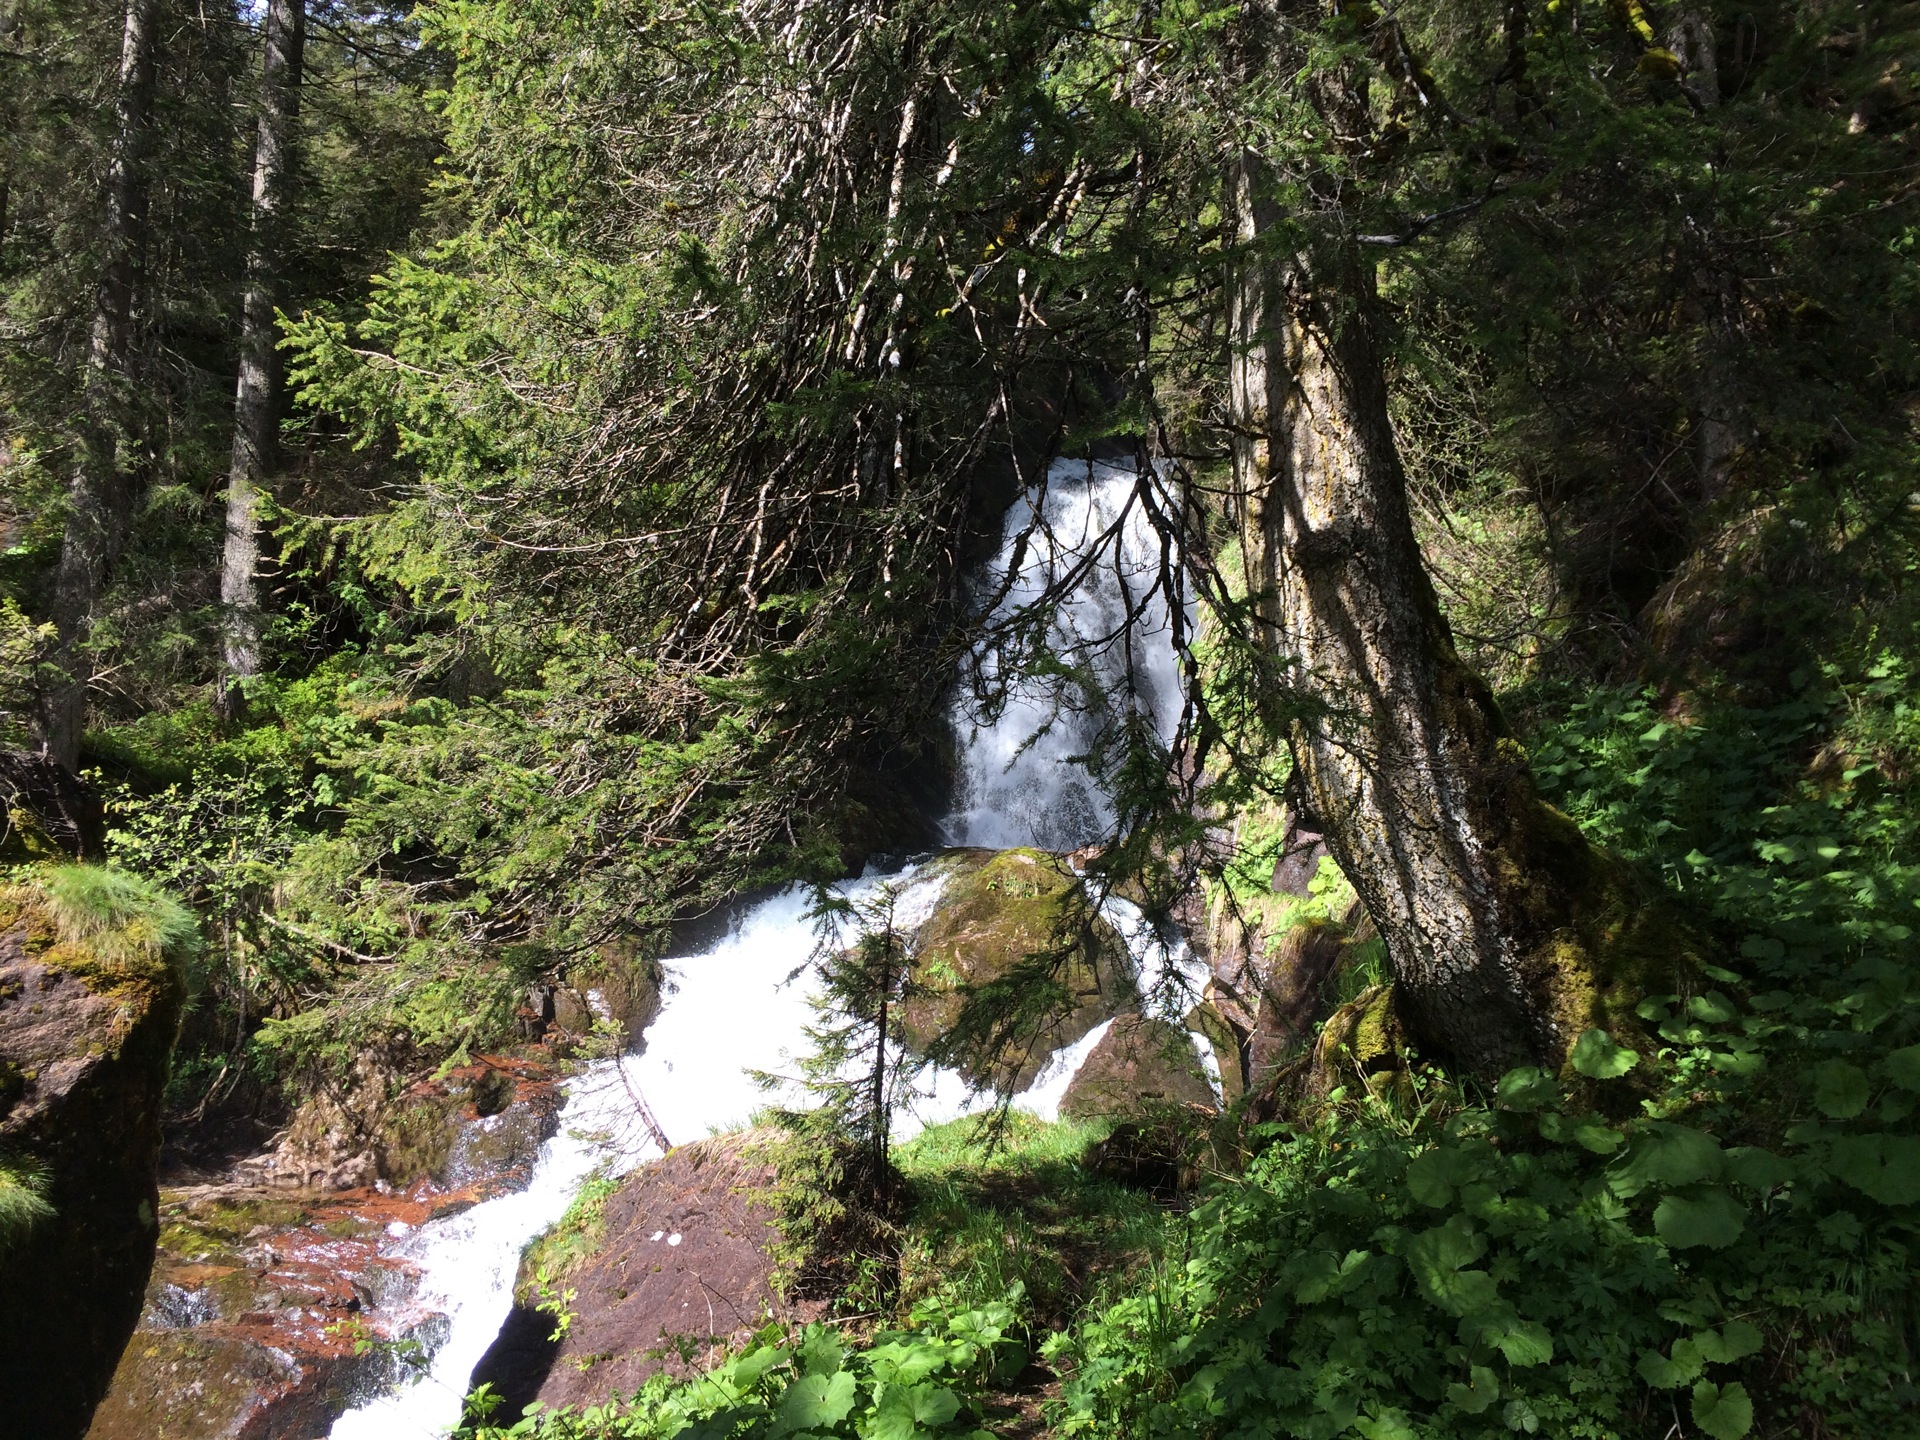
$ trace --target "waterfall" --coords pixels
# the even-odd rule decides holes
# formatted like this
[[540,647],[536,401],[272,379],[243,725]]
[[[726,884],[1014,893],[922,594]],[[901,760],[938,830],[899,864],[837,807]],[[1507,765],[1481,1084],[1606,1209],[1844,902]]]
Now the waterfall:
[[[667,994],[639,1057],[595,1062],[567,1085],[561,1132],[541,1149],[528,1188],[424,1225],[399,1247],[423,1273],[415,1303],[446,1313],[451,1326],[423,1377],[347,1412],[332,1428],[332,1440],[437,1440],[457,1423],[471,1371],[507,1317],[520,1252],[559,1218],[585,1179],[602,1165],[620,1170],[660,1152],[636,1119],[630,1089],[643,1096],[667,1138],[677,1144],[743,1127],[757,1108],[801,1100],[797,1087],[763,1089],[748,1072],[784,1073],[815,1014],[817,933],[808,886],[794,885],[749,908],[722,939],[695,955],[666,960]],[[943,827],[955,845],[1067,849],[1100,838],[1113,820],[1111,804],[1094,776],[1077,763],[1119,704],[1133,705],[1167,736],[1178,713],[1179,686],[1166,604],[1160,596],[1142,600],[1159,571],[1159,542],[1140,516],[1129,514],[1118,538],[1117,562],[1098,566],[1070,593],[1053,626],[1050,648],[1088,666],[1096,683],[1016,681],[996,715],[979,719],[957,698],[952,719],[963,740],[958,803]],[[1015,545],[1027,535],[1026,557],[994,615],[1004,620],[1036,597],[1119,521],[1135,479],[1130,468],[1062,461],[1050,469],[1044,497],[1027,496],[1013,506],[982,592],[992,595],[1013,568]],[[1205,972],[1181,943],[1168,943],[1132,905],[1108,896],[1101,911],[1126,943],[1149,1003],[1183,982],[1197,999]],[[910,932],[938,905],[941,875],[912,864],[835,887],[857,907],[891,887],[895,928]],[[986,1105],[955,1072],[930,1072],[894,1116],[894,1135],[902,1139]],[[1071,1080],[1112,1025],[1109,1021],[1055,1054],[1016,1104],[1052,1120]],[[1196,1047],[1219,1087],[1211,1048],[1196,1037]]]
[[339,1417],[330,1433],[334,1440],[439,1440],[459,1421],[470,1374],[508,1316],[520,1253],[529,1241],[561,1218],[579,1187],[599,1166],[637,1163],[651,1150],[610,1062],[595,1065],[566,1083],[561,1131],[541,1146],[526,1190],[495,1197],[463,1212],[428,1221],[397,1248],[421,1267],[421,1281],[413,1303],[448,1316],[447,1336],[433,1352],[428,1373]]
[[1043,494],[1028,493],[1015,502],[1005,519],[1000,547],[979,590],[987,597],[1007,588],[988,620],[1003,625],[1026,611],[1119,527],[1113,544],[1050,616],[1046,645],[1061,661],[1089,672],[1094,684],[1058,674],[1003,676],[999,654],[989,651],[979,670],[988,687],[1005,683],[1006,694],[998,709],[980,716],[970,686],[962,683],[951,717],[962,741],[955,809],[943,825],[950,844],[996,848],[1028,845],[1064,852],[1108,834],[1114,818],[1110,799],[1081,761],[1114,718],[1114,705],[1131,705],[1166,740],[1179,716],[1181,690],[1167,597],[1159,587],[1162,545],[1137,504],[1127,507],[1138,477],[1132,468],[1085,461],[1058,461],[1049,469]]

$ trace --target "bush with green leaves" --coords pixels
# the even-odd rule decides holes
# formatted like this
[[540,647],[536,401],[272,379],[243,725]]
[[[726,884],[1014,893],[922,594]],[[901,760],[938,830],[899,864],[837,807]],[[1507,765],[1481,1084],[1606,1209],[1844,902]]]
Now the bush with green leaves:
[[1589,692],[1532,736],[1542,786],[1595,836],[1664,875],[1725,931],[1740,969],[1708,968],[1688,991],[1643,999],[1638,1036],[1582,1035],[1566,1076],[1515,1070],[1490,1097],[1463,1096],[1431,1071],[1337,1103],[1294,1128],[1273,1128],[1244,1178],[1223,1183],[1191,1219],[1190,1253],[1049,1349],[1067,1379],[1057,1419],[1060,1433],[1121,1436],[1488,1437],[1518,1433],[1585,1437],[1916,1436],[1920,1409],[1920,981],[1910,947],[1920,886],[1920,813],[1912,802],[1920,733],[1905,662],[1884,654],[1813,676],[1787,704],[1674,716],[1635,691]]
[[[1624,1086],[1635,1054],[1591,1031],[1575,1062],[1597,1078],[1566,1087],[1538,1070],[1505,1076],[1496,1103],[1399,1117],[1381,1100],[1336,1108],[1311,1127],[1279,1133],[1242,1180],[1223,1187],[1193,1216],[1191,1258],[1054,1345],[1051,1357],[1068,1372],[1061,1433],[1142,1436],[1487,1437],[1517,1432],[1590,1437],[1699,1433],[1720,1440],[1804,1431],[1779,1419],[1817,1415],[1825,1433],[1902,1433],[1920,1396],[1912,1369],[1916,1228],[1920,1220],[1920,1142],[1871,1123],[1843,1136],[1826,1116],[1794,1126],[1781,1149],[1726,1141],[1648,1101],[1630,1120],[1609,1119],[1608,1086]],[[1663,1030],[1682,1031],[1687,1058],[1710,1072],[1766,1021],[1715,996]],[[1895,1112],[1912,1108],[1920,1047],[1906,1047],[1813,1104],[1855,1116],[1872,1100]]]
[[541,1411],[503,1430],[486,1423],[498,1401],[484,1390],[469,1398],[468,1440],[538,1437],[548,1440],[903,1440],[992,1440],[980,1424],[987,1387],[1025,1367],[1028,1353],[1014,1337],[1013,1305],[1003,1301],[955,1312],[930,1301],[914,1309],[909,1328],[880,1332],[867,1345],[851,1346],[834,1327],[813,1323],[789,1341],[771,1329],[709,1371],[688,1380],[657,1373],[638,1393],[578,1412]]

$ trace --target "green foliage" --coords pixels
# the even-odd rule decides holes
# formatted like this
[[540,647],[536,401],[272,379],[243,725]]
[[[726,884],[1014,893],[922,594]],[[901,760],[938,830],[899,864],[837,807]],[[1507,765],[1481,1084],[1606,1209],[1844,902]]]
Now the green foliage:
[[905,1329],[880,1331],[866,1344],[852,1347],[831,1327],[814,1323],[789,1339],[770,1330],[696,1379],[683,1380],[657,1374],[632,1398],[610,1400],[583,1412],[543,1411],[504,1430],[487,1426],[484,1417],[498,1402],[481,1394],[469,1398],[469,1440],[532,1436],[563,1440],[721,1440],[725,1437],[809,1440],[991,1440],[980,1427],[982,1399],[994,1380],[1021,1368],[1027,1353],[1012,1335],[1013,1309],[1005,1300],[959,1311],[930,1301],[915,1308]]
[[1407,1116],[1370,1097],[1271,1135],[1243,1180],[1223,1183],[1194,1216],[1191,1259],[1086,1320],[1051,1352],[1068,1377],[1057,1421],[1062,1432],[1125,1436],[1662,1435],[1676,1419],[1717,1440],[1793,1432],[1804,1415],[1829,1435],[1905,1434],[1917,1402],[1913,1326],[1920,1311],[1920,1137],[1915,1131],[1920,975],[1910,961],[1920,847],[1908,672],[1894,653],[1876,653],[1850,671],[1835,663],[1790,702],[1764,710],[1718,707],[1675,721],[1634,693],[1588,692],[1535,737],[1536,768],[1548,790],[1596,835],[1666,874],[1739,938],[1743,972],[1712,970],[1698,993],[1648,996],[1638,1010],[1658,1053],[1637,1054],[1597,1029],[1578,1038],[1565,1082],[1535,1069],[1507,1074],[1487,1102],[1425,1107]]
[[927,1130],[895,1153],[911,1198],[901,1221],[900,1284],[904,1300],[937,1295],[958,1306],[974,1307],[1018,1289],[1024,1319],[1032,1329],[1063,1323],[1158,1256],[1166,1237],[1166,1216],[1147,1194],[1098,1175],[1091,1167],[1092,1151],[1112,1130],[1108,1122],[1047,1122],[1013,1110],[997,1125],[969,1117]]
[[46,1198],[49,1178],[43,1169],[31,1163],[0,1157],[0,1256],[28,1240],[37,1226],[54,1214],[53,1208]]

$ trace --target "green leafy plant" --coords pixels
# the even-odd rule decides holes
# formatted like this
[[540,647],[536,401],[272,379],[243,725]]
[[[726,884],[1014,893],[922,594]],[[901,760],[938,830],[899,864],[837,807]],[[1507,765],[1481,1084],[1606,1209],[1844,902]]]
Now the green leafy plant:
[[930,1301],[915,1308],[905,1329],[880,1331],[867,1345],[851,1346],[833,1327],[812,1323],[790,1339],[770,1330],[702,1375],[688,1380],[657,1374],[636,1394],[579,1412],[542,1410],[504,1430],[486,1422],[498,1399],[483,1395],[469,1400],[467,1440],[542,1437],[550,1440],[720,1440],[723,1436],[762,1440],[991,1440],[980,1424],[983,1399],[990,1384],[1026,1364],[1026,1351],[1014,1337],[1014,1310],[1006,1301],[956,1311]]
[[1568,1075],[1515,1069],[1484,1099],[1447,1091],[1409,1116],[1370,1094],[1343,1100],[1294,1126],[1270,1128],[1244,1178],[1223,1182],[1193,1216],[1190,1259],[1086,1318],[1047,1352],[1066,1377],[1056,1427],[1066,1435],[1488,1437],[1516,1434],[1635,1437],[1694,1432],[1724,1440],[1760,1434],[1907,1435],[1920,1393],[1913,1365],[1920,1232],[1920,977],[1910,961],[1920,828],[1908,783],[1916,735],[1904,665],[1880,654],[1849,675],[1836,665],[1789,703],[1763,710],[1720,708],[1677,724],[1634,693],[1591,692],[1535,737],[1536,762],[1552,795],[1594,833],[1668,877],[1734,935],[1742,969],[1710,968],[1693,992],[1645,996],[1632,1045],[1598,1028],[1576,1037]]

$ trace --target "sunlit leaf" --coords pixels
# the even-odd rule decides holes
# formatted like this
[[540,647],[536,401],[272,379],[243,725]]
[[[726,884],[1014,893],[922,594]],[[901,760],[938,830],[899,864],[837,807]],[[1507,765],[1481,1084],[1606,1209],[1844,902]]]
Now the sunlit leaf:
[[840,1370],[830,1374],[806,1374],[795,1379],[782,1396],[776,1410],[782,1428],[793,1430],[824,1428],[838,1424],[852,1409],[856,1385],[854,1374]]
[[1702,1372],[1704,1359],[1696,1343],[1689,1339],[1680,1339],[1673,1344],[1669,1356],[1654,1350],[1643,1352],[1636,1366],[1637,1372],[1647,1384],[1656,1388],[1675,1388],[1696,1380]]
[[1506,1072],[1496,1084],[1496,1097],[1505,1108],[1523,1112],[1536,1110],[1554,1102],[1558,1097],[1558,1088],[1547,1072],[1535,1067],[1522,1067]]
[[1692,1392],[1691,1407],[1692,1418],[1704,1433],[1716,1440],[1740,1440],[1751,1430],[1753,1419],[1752,1405],[1743,1385],[1736,1382],[1723,1387],[1704,1380],[1695,1385]]
[[1629,1072],[1639,1061],[1638,1053],[1617,1044],[1606,1030],[1596,1028],[1585,1031],[1576,1041],[1570,1054],[1570,1061],[1577,1072],[1589,1078],[1602,1080],[1617,1078]]
[[1725,1160],[1717,1139],[1688,1126],[1653,1121],[1639,1128],[1628,1151],[1609,1170],[1609,1183],[1616,1193],[1630,1198],[1650,1186],[1672,1187],[1719,1179]]
[[1764,1192],[1784,1184],[1793,1178],[1794,1168],[1790,1162],[1764,1148],[1745,1146],[1724,1151],[1726,1178],[1752,1190]]
[[1466,1414],[1480,1415],[1498,1401],[1500,1393],[1499,1381],[1494,1371],[1476,1364],[1470,1368],[1470,1383],[1463,1384],[1456,1382],[1449,1385],[1447,1395],[1449,1402]]

